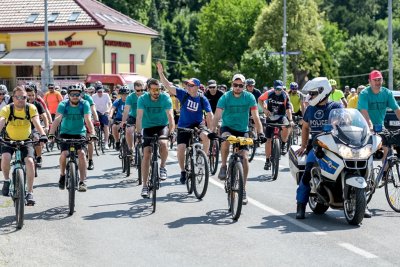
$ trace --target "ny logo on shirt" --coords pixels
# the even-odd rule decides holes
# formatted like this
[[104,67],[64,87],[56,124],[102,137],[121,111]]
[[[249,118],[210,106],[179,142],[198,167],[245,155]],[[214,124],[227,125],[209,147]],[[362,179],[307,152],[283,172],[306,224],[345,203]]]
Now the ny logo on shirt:
[[200,104],[189,99],[187,102],[187,109],[190,111],[194,111],[195,113],[198,109],[199,105]]

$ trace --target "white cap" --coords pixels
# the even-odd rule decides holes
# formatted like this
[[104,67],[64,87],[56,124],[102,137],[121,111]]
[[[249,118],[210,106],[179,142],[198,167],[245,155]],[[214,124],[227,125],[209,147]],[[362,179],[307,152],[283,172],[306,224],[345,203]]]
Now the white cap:
[[232,81],[234,81],[238,79],[240,79],[244,84],[245,81],[245,77],[241,74],[235,74],[233,77]]

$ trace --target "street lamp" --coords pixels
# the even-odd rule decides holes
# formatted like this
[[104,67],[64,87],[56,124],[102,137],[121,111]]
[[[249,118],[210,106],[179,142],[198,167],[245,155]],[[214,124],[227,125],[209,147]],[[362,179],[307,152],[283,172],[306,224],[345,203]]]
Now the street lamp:
[[389,66],[389,89],[392,90],[393,90],[393,46],[392,41],[393,43],[392,36],[392,0],[388,0],[388,44],[389,56],[388,60]]
[[282,39],[283,57],[283,82],[285,86],[286,84],[286,52],[287,36],[288,36],[286,32],[286,0],[283,1],[284,5],[283,10],[284,15],[283,24],[283,35]]
[[45,21],[44,25],[45,39],[45,45],[44,49],[45,49],[44,69],[41,81],[42,83],[41,90],[44,92],[48,91],[47,90],[47,85],[52,82],[51,72],[49,59],[49,53],[48,34],[48,4],[47,0],[44,0]]

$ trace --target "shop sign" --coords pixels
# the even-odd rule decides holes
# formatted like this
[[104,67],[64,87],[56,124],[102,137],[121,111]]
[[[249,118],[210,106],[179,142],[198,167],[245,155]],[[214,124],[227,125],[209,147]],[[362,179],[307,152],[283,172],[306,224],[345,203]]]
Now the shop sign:
[[116,41],[112,40],[105,40],[104,42],[105,46],[111,46],[118,47],[131,48],[132,46],[131,47],[131,42]]
[[[83,41],[81,40],[76,40],[78,41],[72,40],[71,41],[59,40],[58,42],[54,40],[50,40],[52,41],[49,41],[49,47],[65,46],[70,47],[77,46],[81,46],[83,45]],[[41,47],[45,46],[45,41],[27,41],[26,46],[29,47]]]

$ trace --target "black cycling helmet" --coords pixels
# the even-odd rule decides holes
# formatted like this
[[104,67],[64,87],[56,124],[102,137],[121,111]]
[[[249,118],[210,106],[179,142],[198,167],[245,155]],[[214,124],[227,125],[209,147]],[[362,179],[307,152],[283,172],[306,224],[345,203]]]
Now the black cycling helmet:
[[[121,87],[118,92],[120,93],[118,94],[129,94],[130,92],[130,90],[128,86],[125,85]],[[113,94],[115,93],[114,91]]]
[[246,80],[245,83],[247,85],[255,85],[256,83],[254,79],[250,78]]
[[37,92],[37,86],[34,82],[30,82],[25,86],[32,88],[35,92],[36,94]]

